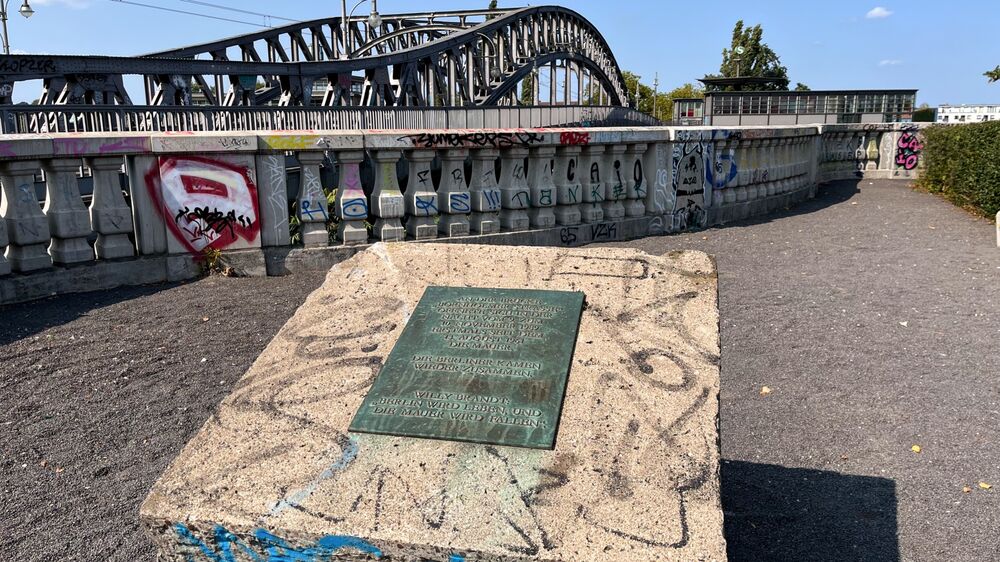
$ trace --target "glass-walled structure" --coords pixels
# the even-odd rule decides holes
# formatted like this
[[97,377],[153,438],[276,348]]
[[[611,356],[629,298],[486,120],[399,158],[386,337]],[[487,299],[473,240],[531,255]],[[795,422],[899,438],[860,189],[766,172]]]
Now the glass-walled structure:
[[[911,121],[916,99],[917,90],[858,90],[854,91],[763,91],[741,92],[707,92],[702,109],[704,116],[702,121],[697,123],[681,121],[675,107],[674,123],[680,125],[699,124],[721,126],[735,126],[852,123],[886,123]],[[699,100],[680,100],[686,102],[693,102]]]

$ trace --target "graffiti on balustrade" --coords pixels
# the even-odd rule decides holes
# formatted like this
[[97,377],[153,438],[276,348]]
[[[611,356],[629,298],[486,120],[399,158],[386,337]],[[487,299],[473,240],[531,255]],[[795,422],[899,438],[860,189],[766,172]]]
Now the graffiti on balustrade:
[[360,175],[359,164],[353,162],[342,165],[344,177],[342,182],[343,186],[338,195],[340,199],[338,206],[341,218],[349,220],[362,220],[368,217],[368,203],[363,190]]
[[705,204],[706,192],[711,185],[706,174],[707,162],[706,153],[712,144],[697,142],[681,142],[675,144],[673,150],[673,159],[675,199],[673,226],[676,230],[682,230],[701,224],[703,209]]
[[560,144],[565,145],[589,145],[590,141],[590,133],[586,132],[574,132],[569,131],[560,133]]
[[544,135],[532,132],[521,131],[517,132],[499,132],[449,133],[422,133],[398,137],[398,141],[410,141],[414,147],[425,148],[447,148],[451,147],[494,148],[529,147],[545,140]]
[[145,176],[147,188],[171,234],[191,253],[199,254],[208,247],[219,250],[231,247],[242,239],[247,245],[257,242],[260,230],[257,189],[247,168],[221,161],[198,157],[163,157]]
[[903,168],[908,171],[916,168],[919,163],[919,157],[923,146],[920,142],[915,132],[906,131],[902,133],[898,142],[895,161],[896,165]]
[[104,140],[94,140],[83,138],[61,138],[53,139],[53,153],[58,156],[81,156],[94,153],[101,155],[110,154],[133,153],[148,153],[150,147],[148,138],[133,137],[108,142]]
[[210,533],[198,533],[182,523],[176,523],[173,528],[180,541],[188,550],[184,554],[186,560],[202,562],[240,562],[246,560],[257,562],[323,562],[354,554],[380,559],[384,556],[380,549],[368,542],[356,537],[333,535],[324,536],[313,543],[305,546],[294,546],[287,541],[261,528],[255,530],[252,537],[245,539],[238,536],[220,525],[216,525]]

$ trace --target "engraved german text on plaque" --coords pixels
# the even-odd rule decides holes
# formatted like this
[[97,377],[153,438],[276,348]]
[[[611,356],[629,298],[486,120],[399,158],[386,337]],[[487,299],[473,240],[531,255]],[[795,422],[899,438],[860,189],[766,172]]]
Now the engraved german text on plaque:
[[349,431],[475,442],[544,449],[553,449],[584,298],[580,292],[505,289],[428,287],[408,322],[350,426]]

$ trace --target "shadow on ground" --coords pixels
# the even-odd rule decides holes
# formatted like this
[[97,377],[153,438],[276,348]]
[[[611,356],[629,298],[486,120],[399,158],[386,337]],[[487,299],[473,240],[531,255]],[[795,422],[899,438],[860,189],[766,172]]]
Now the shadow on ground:
[[738,461],[723,461],[721,472],[722,498],[728,554],[730,561],[804,561],[868,561],[891,562],[900,560],[897,533],[897,503],[895,482],[889,479],[848,475],[827,471],[800,469]]
[[0,347],[45,331],[50,328],[64,325],[87,315],[96,310],[134,299],[152,295],[178,285],[163,283],[149,286],[126,287],[110,290],[76,294],[67,294],[24,303],[0,306],[0,316],[10,329],[0,330]]

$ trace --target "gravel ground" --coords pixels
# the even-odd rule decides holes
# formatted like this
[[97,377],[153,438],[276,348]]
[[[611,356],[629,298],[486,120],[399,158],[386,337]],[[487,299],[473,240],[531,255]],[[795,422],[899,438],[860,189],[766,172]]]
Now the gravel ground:
[[[913,191],[900,182],[839,182],[821,189],[819,198],[768,220],[678,236],[648,238],[626,244],[657,254],[679,248],[700,249],[716,255],[719,270],[722,353],[721,421],[723,501],[730,558],[736,560],[1000,561],[1000,249],[996,248],[994,227],[929,194]],[[764,385],[772,392],[761,397]],[[979,482],[995,486],[982,490]]]
[[[992,224],[896,182],[838,182],[822,189],[818,198],[780,216],[702,232],[621,243],[657,254],[685,247],[715,253],[719,264],[722,341],[722,485],[730,558],[736,560],[1000,560],[1000,381],[1000,313],[1000,251],[994,246]],[[322,272],[282,278],[254,279],[209,278],[189,284],[128,289],[64,297],[0,309],[0,491],[0,558],[24,561],[79,560],[153,560],[152,548],[137,526],[137,510],[149,487],[310,291],[322,283]],[[983,491],[979,481],[997,486]]]

